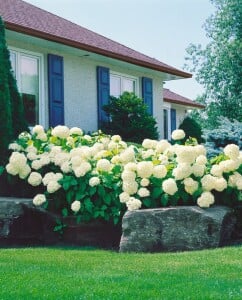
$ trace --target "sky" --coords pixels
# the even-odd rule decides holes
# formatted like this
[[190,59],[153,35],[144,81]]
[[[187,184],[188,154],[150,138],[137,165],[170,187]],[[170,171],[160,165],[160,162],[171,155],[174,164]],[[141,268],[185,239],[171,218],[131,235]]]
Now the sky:
[[[200,44],[204,47],[209,41],[206,37],[205,29],[202,27],[205,21],[214,11],[214,7],[209,0],[25,0],[25,1],[55,14],[129,47],[133,49],[182,70],[185,63],[186,49],[190,43]],[[202,93],[203,89],[195,80],[194,75],[192,79],[173,80],[166,83],[165,87],[173,91],[193,100]]]

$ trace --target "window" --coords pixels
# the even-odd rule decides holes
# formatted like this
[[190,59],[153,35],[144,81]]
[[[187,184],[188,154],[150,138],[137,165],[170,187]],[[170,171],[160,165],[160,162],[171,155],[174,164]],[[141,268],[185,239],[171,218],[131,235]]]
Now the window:
[[168,139],[168,111],[167,109],[163,109],[163,133],[164,139]]
[[112,73],[110,75],[110,95],[115,97],[119,97],[122,93],[126,91],[129,92],[137,93],[137,80],[135,77],[131,77],[120,74]]
[[40,99],[41,65],[41,56],[34,55],[18,51],[19,50],[10,50],[10,59],[12,67],[14,73],[16,78],[19,91],[21,93],[23,101],[25,112],[25,116],[28,123],[31,127],[37,124],[43,123],[43,120],[40,120]]

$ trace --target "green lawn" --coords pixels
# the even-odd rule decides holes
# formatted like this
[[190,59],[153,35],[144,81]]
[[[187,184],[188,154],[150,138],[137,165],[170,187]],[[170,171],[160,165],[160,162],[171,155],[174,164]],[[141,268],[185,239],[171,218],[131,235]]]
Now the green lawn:
[[176,253],[144,254],[120,254],[112,251],[65,248],[34,248],[0,249],[0,299],[13,300],[44,299],[66,299],[70,300],[75,299],[158,299],[192,299],[196,300],[203,299],[242,299],[242,247],[234,247],[200,251]]

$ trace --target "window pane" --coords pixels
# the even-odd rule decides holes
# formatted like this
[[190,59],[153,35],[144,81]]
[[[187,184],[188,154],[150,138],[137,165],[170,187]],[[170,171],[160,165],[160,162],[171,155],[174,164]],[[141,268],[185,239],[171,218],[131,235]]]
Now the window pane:
[[126,91],[129,92],[135,92],[135,81],[131,79],[124,78],[123,81],[123,90],[122,92]]
[[20,89],[22,94],[25,110],[26,118],[28,122],[29,126],[33,126],[39,123],[39,63],[38,59],[22,55],[20,59],[20,75],[21,85]]
[[113,75],[110,75],[110,95],[115,97],[119,97],[121,94],[121,78],[117,76]]
[[165,108],[163,111],[163,123],[164,135],[164,139],[168,139],[168,112]]
[[15,76],[16,76],[16,53],[15,53],[11,51],[10,52],[10,58],[11,66]]

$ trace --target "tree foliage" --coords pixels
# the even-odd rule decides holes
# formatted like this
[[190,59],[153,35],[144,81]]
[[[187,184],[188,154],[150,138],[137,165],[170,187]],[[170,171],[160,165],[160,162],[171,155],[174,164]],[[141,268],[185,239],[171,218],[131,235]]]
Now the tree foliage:
[[184,143],[190,137],[196,138],[198,142],[198,143],[202,143],[204,141],[202,137],[202,131],[201,127],[196,121],[196,120],[188,116],[182,121],[182,122],[179,127],[179,129],[183,129],[185,133]]
[[145,138],[156,139],[158,138],[158,133],[155,120],[152,116],[147,113],[147,107],[144,103],[142,99],[138,98],[134,93],[124,92],[119,98],[111,97],[110,102],[108,105],[103,106],[103,110],[110,116],[110,122],[107,124],[103,124],[102,129],[105,133],[112,134],[119,134],[124,140],[132,142],[141,143]]
[[[204,49],[199,45],[191,44],[187,49],[188,56],[186,57],[187,63],[186,67],[192,72],[195,72],[197,81],[204,86],[205,92],[202,103],[207,106],[206,115],[206,126],[212,128],[218,124],[217,120],[218,116],[224,116],[231,120],[235,119],[242,122],[242,85],[241,81],[242,75],[242,6],[240,0],[210,0],[215,7],[215,13],[208,18],[204,25],[206,34],[210,41]],[[203,113],[199,116],[204,118]]]
[[13,74],[11,69],[11,65],[9,55],[9,51],[6,44],[4,24],[0,16],[0,134],[1,138],[0,147],[0,165],[4,163],[6,157],[8,146],[13,138],[17,138],[18,134],[24,131],[27,131],[28,129],[27,123],[24,116],[24,109],[22,99],[18,91],[16,81]]

